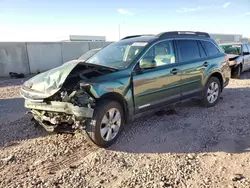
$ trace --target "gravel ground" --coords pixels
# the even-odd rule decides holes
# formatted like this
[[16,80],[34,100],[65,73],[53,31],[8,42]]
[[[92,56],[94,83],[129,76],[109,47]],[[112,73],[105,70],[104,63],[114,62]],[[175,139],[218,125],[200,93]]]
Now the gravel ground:
[[81,135],[61,134],[49,134],[40,127],[34,127],[30,121],[30,115],[26,115],[23,106],[23,102],[18,93],[20,86],[24,80],[20,79],[14,80],[0,80],[0,187],[99,187],[156,187],[195,187],[199,188],[206,187],[250,187],[250,115],[250,72],[245,72],[240,80],[232,79],[221,95],[219,103],[214,107],[207,109],[200,106],[197,101],[191,101],[183,104],[173,109],[168,109],[157,113],[153,116],[136,120],[134,123],[127,125],[117,143],[108,149],[101,149],[88,142]]

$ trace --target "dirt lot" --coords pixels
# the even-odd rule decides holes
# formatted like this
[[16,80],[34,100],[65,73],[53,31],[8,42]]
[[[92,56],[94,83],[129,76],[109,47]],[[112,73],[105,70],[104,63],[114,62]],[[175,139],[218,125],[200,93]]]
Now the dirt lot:
[[19,88],[24,80],[0,80],[0,187],[105,187],[195,187],[199,188],[206,187],[250,187],[250,93],[250,71],[243,74],[240,80],[231,80],[229,85],[224,91],[217,106],[207,109],[200,106],[197,101],[192,101],[177,107],[172,111],[167,109],[150,117],[139,119],[127,126],[115,145],[107,149],[101,149],[87,142],[85,138],[80,135],[60,134],[48,134],[40,127],[34,127],[30,121],[30,115],[25,115],[26,111],[23,107],[23,102],[18,93]]

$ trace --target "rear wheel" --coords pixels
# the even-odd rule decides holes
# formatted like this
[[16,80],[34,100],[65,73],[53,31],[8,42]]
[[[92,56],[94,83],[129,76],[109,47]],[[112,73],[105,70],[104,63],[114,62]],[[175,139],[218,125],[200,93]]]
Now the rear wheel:
[[218,102],[221,91],[221,84],[218,78],[214,77],[211,77],[208,81],[205,87],[205,88],[202,100],[202,104],[207,107],[211,107],[215,105]]
[[115,101],[108,100],[104,100],[97,104],[97,105],[94,112],[93,118],[87,122],[86,129],[88,135],[93,142],[97,145],[104,148],[108,147],[114,143],[118,137],[119,136],[124,124],[124,114],[122,106],[117,102]]

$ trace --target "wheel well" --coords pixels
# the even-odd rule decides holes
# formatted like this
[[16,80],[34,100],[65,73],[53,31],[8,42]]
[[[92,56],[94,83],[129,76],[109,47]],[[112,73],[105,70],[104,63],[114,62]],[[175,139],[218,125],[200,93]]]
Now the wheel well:
[[115,101],[117,102],[122,106],[124,113],[125,120],[128,118],[126,118],[128,114],[128,106],[126,101],[122,95],[118,93],[112,92],[113,93],[108,93],[103,95],[99,98],[97,102],[103,100],[103,99]]
[[217,77],[215,78],[219,79],[221,86],[221,91],[223,88],[223,78],[221,74],[217,72],[213,73],[210,77]]

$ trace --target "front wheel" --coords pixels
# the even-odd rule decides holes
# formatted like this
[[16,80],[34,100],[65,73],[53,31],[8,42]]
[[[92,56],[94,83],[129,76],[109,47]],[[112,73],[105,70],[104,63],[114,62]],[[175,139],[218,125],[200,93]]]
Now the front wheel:
[[98,103],[95,109],[93,116],[93,118],[87,122],[86,126],[86,130],[88,135],[93,142],[100,147],[104,148],[108,147],[114,143],[118,137],[123,127],[124,123],[124,114],[122,106],[117,102],[115,101],[107,100],[103,100]]
[[215,105],[218,102],[221,91],[221,84],[218,78],[214,77],[211,77],[208,81],[205,87],[203,96],[202,100],[202,104],[207,107],[211,107]]

